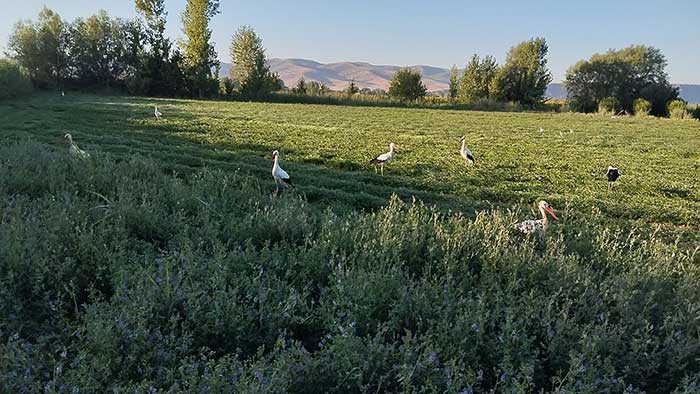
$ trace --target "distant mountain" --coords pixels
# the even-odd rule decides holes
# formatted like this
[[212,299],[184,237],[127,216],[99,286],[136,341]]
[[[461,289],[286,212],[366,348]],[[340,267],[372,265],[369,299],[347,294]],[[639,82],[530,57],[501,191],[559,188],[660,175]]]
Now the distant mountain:
[[[293,87],[302,76],[307,80],[323,82],[332,90],[342,90],[354,79],[357,86],[361,88],[382,89],[387,90],[392,75],[401,67],[389,65],[375,65],[363,62],[339,62],[326,64],[304,59],[282,59],[274,58],[269,60],[272,72],[277,72],[288,87]],[[421,72],[425,84],[429,92],[442,93],[448,89],[450,73],[449,69],[420,65],[409,67]],[[685,85],[680,85],[681,97],[690,103],[695,104],[700,103],[700,85]],[[552,98],[566,98],[566,91],[561,83],[553,83],[548,86],[546,96]],[[220,76],[228,76],[231,65],[227,63],[221,63]]]
[[[374,65],[362,62],[342,62],[325,64],[303,59],[274,59],[268,60],[272,71],[279,74],[286,86],[291,87],[303,76],[306,80],[324,82],[331,90],[344,90],[353,78],[358,88],[382,89],[386,90],[393,74],[402,67],[386,65]],[[421,72],[423,79],[428,91],[437,91],[447,89],[449,84],[450,70],[430,66],[418,65],[410,68]],[[228,76],[231,66],[227,63],[221,63],[220,76]]]

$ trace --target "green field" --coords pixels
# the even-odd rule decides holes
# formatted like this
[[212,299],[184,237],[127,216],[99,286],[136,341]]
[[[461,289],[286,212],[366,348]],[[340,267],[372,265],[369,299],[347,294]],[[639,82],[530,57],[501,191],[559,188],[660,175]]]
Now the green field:
[[[0,392],[257,392],[486,392],[633,393],[697,392],[700,382],[700,179],[700,122],[629,118],[563,113],[516,113],[152,99],[69,94],[64,98],[45,95],[0,104]],[[511,223],[533,217],[532,202],[547,199],[560,217],[547,238],[514,236]],[[297,188],[273,198],[270,153],[279,148],[282,162]],[[400,146],[396,159],[378,176],[367,161],[387,149],[389,141]],[[71,159],[63,135],[67,132],[92,156],[86,160]],[[465,134],[478,164],[467,168],[458,153],[460,136]],[[609,192],[604,173],[609,164],[619,166],[623,175],[614,192]],[[156,104],[166,117],[159,122],[151,115]]]

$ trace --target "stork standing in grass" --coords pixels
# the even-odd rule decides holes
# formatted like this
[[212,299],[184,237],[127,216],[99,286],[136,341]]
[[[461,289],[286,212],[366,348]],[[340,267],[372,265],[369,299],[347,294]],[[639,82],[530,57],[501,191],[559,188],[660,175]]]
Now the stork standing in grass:
[[81,159],[85,159],[89,157],[89,153],[86,152],[79,148],[75,142],[73,141],[72,136],[70,133],[66,133],[64,137],[68,142],[69,144],[69,154],[74,157],[80,158]]
[[533,219],[527,220],[520,223],[515,223],[514,228],[519,232],[530,235],[538,233],[543,235],[547,231],[549,224],[547,215],[550,215],[553,219],[558,220],[558,219],[554,211],[546,201],[542,200],[538,205],[539,210],[543,218],[537,220]]
[[615,167],[609,166],[607,171],[606,174],[608,181],[609,190],[612,190],[614,184],[620,176],[620,174],[619,169]]
[[281,185],[285,189],[289,187],[293,187],[289,174],[285,171],[279,166],[279,150],[274,150],[272,155],[274,162],[272,169],[272,175],[277,187],[275,192],[275,196],[279,191]]
[[389,152],[382,154],[371,160],[370,159],[370,164],[373,164],[375,167],[375,172],[377,172],[377,165],[379,165],[381,169],[381,174],[383,177],[383,169],[385,164],[393,160],[396,150],[397,146],[392,142],[389,146]]
[[158,107],[156,106],[154,111],[154,115],[157,121],[158,120],[164,115],[158,110]]
[[462,136],[460,140],[462,144],[461,146],[460,153],[463,158],[464,158],[465,162],[465,164],[475,164],[475,160],[472,152],[466,145],[466,136]]

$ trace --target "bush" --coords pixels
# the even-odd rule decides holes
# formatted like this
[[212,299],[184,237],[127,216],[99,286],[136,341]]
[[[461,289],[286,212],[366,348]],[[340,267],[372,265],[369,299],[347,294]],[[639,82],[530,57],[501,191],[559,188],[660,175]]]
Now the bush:
[[614,114],[620,106],[619,100],[615,97],[605,97],[599,101],[598,106],[598,113],[603,114]]
[[690,114],[688,110],[688,107],[686,102],[682,100],[674,100],[669,102],[667,107],[668,109],[669,117],[672,119],[686,119],[690,118]]
[[639,98],[634,101],[634,114],[637,116],[647,116],[650,114],[651,108],[651,102],[645,99]]
[[7,59],[0,59],[0,100],[5,99],[18,97],[29,94],[32,91],[32,87],[27,70],[22,67],[15,61]]
[[692,118],[699,120],[700,120],[700,105],[695,105],[693,108],[689,107],[690,114]]
[[316,209],[294,193],[271,199],[258,180],[235,173],[205,169],[177,177],[156,162],[134,156],[115,161],[105,154],[84,165],[40,144],[0,146],[0,327],[0,392],[190,392],[290,393],[429,392],[554,392],[669,393],[689,386],[688,392],[697,392],[699,336],[696,308],[700,301],[697,256],[649,236],[603,226],[597,213],[579,219],[572,215],[542,243],[509,236],[514,215],[494,212],[467,218],[394,198],[389,205],[373,212],[335,213]]

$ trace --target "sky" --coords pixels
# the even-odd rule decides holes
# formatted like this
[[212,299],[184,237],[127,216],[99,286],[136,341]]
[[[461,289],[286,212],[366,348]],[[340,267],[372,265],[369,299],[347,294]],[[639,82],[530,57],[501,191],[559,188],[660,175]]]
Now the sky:
[[[549,65],[556,83],[561,81],[568,67],[592,54],[636,44],[650,45],[661,49],[669,63],[667,70],[672,83],[700,84],[700,7],[697,0],[660,1],[656,0],[589,0],[576,2],[561,0],[518,1],[514,0],[441,0],[428,1],[400,0],[349,0],[341,1],[315,0],[281,1],[259,0],[251,1],[221,0],[220,14],[212,20],[212,35],[220,60],[229,61],[229,47],[232,35],[239,26],[250,24],[262,38],[269,58],[302,58],[323,62],[358,61],[387,65],[429,65],[439,67],[463,66],[472,54],[495,56],[502,63],[509,48],[521,41],[540,36],[546,38],[549,46]],[[137,16],[131,0],[0,0],[0,52],[4,53],[14,24],[19,20],[34,19],[44,5],[59,13],[64,20],[89,16],[104,8],[111,16],[129,18]],[[174,39],[182,37],[180,16],[187,0],[166,0],[168,15],[167,34]]]

